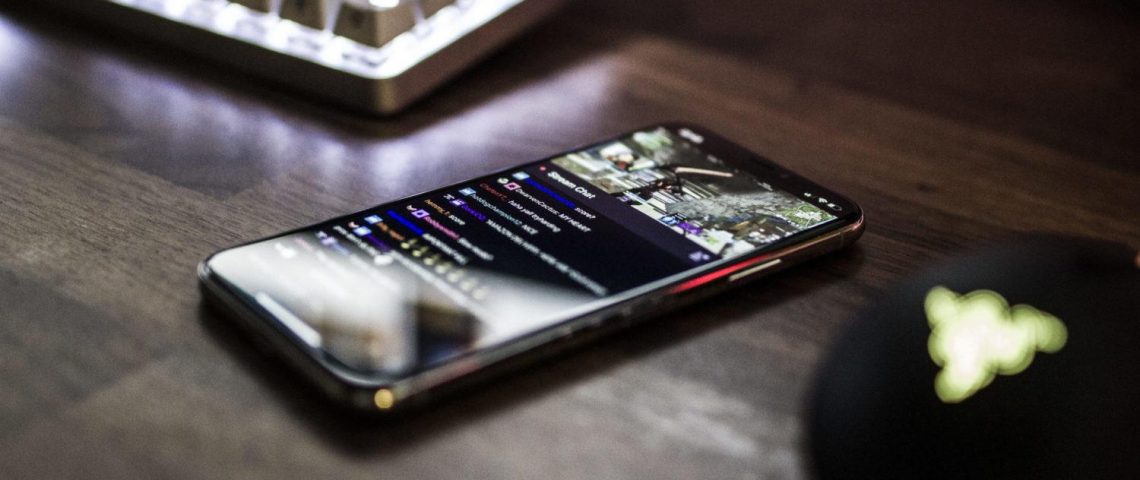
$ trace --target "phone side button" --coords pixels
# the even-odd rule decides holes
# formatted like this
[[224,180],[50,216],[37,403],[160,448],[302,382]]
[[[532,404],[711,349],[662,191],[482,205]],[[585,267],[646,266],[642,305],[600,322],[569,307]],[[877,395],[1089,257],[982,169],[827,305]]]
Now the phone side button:
[[780,265],[782,263],[782,259],[774,259],[733,274],[728,279],[729,283],[734,283],[758,274],[773,267]]

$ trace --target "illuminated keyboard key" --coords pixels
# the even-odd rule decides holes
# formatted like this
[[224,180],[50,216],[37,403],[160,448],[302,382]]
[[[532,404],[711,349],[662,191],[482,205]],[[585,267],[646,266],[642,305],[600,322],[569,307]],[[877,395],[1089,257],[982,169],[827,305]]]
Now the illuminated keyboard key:
[[290,20],[302,25],[318,30],[323,30],[327,28],[329,20],[331,16],[332,0],[282,0],[279,14],[282,18]]
[[364,45],[380,48],[401,34],[412,29],[415,25],[415,11],[413,2],[394,0],[344,0],[334,28],[334,33]]
[[232,2],[246,7],[251,10],[264,13],[270,13],[274,11],[275,4],[278,3],[278,0],[229,0]]

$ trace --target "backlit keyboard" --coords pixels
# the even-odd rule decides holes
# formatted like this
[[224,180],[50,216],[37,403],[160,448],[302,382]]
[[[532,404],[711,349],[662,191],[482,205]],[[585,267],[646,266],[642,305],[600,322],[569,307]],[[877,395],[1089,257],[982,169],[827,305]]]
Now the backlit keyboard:
[[395,113],[551,13],[563,0],[38,0],[118,28],[129,29],[285,85],[308,92],[350,108],[376,113]]

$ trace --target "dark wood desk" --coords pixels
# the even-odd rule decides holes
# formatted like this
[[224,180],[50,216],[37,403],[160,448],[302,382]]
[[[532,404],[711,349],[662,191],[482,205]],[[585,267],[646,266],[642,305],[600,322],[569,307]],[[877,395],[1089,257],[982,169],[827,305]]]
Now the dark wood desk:
[[[757,478],[797,478],[810,475],[801,445],[803,401],[818,361],[852,314],[903,275],[968,244],[1026,230],[1056,231],[1140,243],[1140,15],[1112,1],[842,1],[660,0],[652,2],[584,0],[399,117],[380,121],[338,112],[135,38],[115,38],[13,1],[0,8],[0,470],[4,478]],[[367,426],[326,413],[322,403],[199,302],[195,264],[216,249],[532,159],[665,118],[705,124],[861,202],[871,225],[858,247],[656,320],[636,330],[498,381],[400,422]]]

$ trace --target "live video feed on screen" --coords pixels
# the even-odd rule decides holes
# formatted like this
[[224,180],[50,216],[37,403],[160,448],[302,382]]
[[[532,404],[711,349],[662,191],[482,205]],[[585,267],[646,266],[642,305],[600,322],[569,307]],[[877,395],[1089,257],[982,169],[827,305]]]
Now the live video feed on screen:
[[235,286],[306,343],[356,370],[396,374],[425,369],[472,351],[498,345],[554,325],[614,295],[729,257],[742,255],[786,237],[836,219],[835,215],[754,175],[733,168],[674,131],[658,127],[580,151],[386,205],[302,231],[225,252],[211,259],[210,269]]

